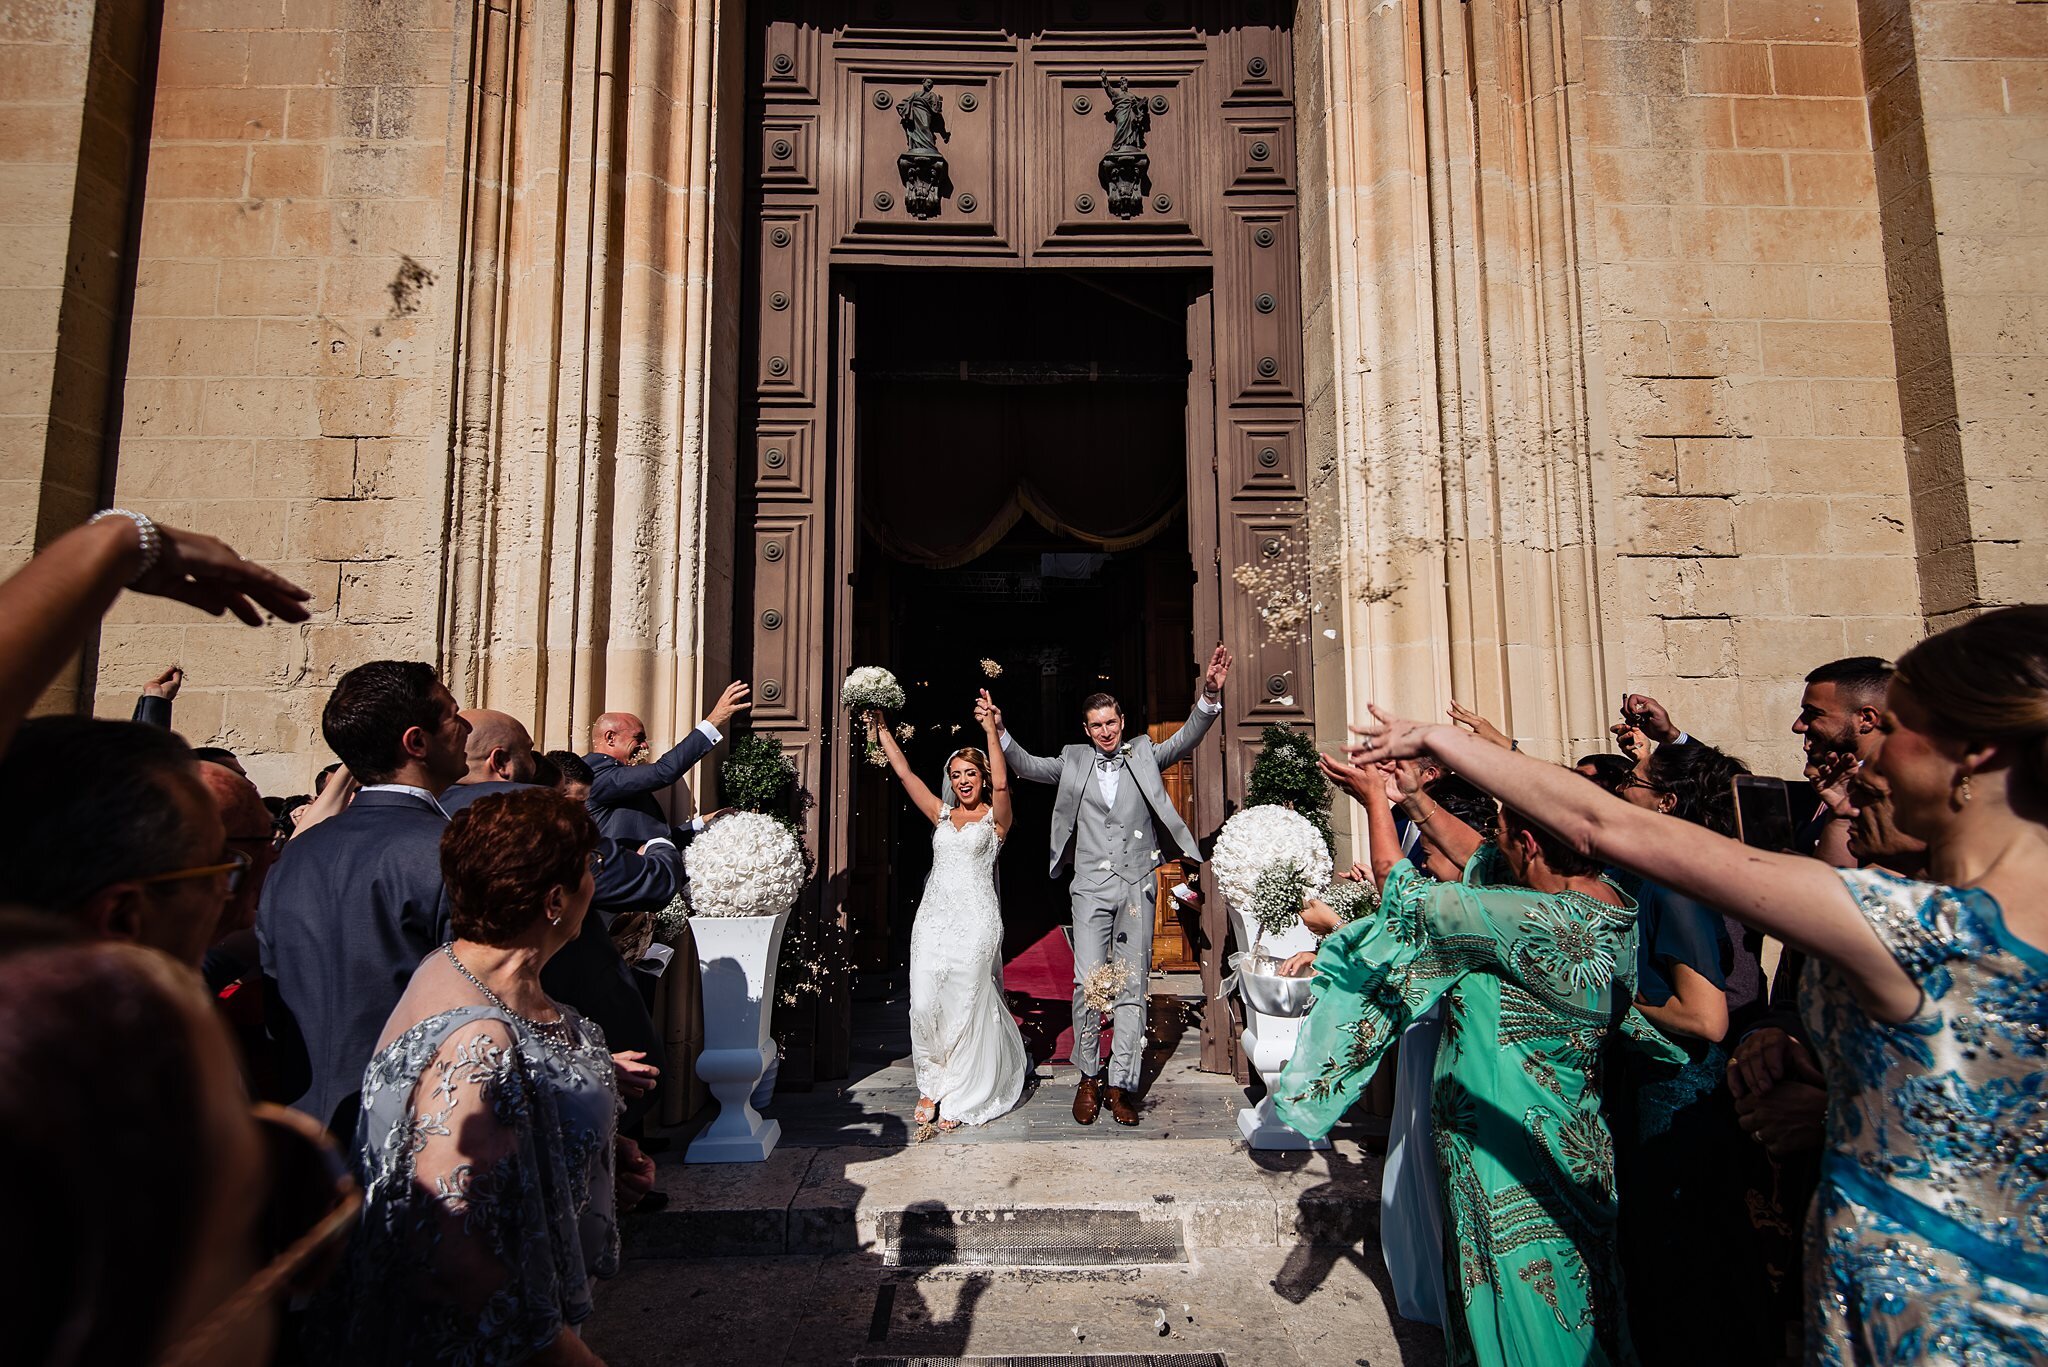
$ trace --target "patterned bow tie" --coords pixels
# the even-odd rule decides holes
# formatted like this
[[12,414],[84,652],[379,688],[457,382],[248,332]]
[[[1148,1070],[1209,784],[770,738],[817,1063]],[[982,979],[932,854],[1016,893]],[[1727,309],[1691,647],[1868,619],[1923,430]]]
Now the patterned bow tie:
[[1119,755],[1105,757],[1098,757],[1095,764],[1099,772],[1111,772],[1121,767],[1123,763],[1123,757]]

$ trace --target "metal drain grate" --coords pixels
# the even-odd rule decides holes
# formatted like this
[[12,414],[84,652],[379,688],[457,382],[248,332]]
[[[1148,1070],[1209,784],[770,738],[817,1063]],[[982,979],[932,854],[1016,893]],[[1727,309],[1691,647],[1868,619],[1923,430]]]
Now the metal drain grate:
[[1041,1266],[1084,1267],[1184,1263],[1188,1261],[1180,1219],[1148,1219],[1136,1210],[910,1210],[880,1213],[878,1228],[885,1266]]
[[1178,1354],[1097,1354],[962,1358],[929,1356],[857,1359],[854,1367],[1078,1367],[1228,1367],[1226,1356],[1216,1353],[1182,1353]]

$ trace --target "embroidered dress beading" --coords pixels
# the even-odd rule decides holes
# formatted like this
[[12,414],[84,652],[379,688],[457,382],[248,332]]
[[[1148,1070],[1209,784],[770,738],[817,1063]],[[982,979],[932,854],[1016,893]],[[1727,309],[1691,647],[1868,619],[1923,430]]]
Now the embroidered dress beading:
[[1996,901],[1987,894],[1861,869],[1841,874],[1851,894],[1887,949],[1924,992],[1918,1013],[1896,1026],[1873,1020],[1858,1006],[1845,975],[1817,960],[1809,963],[1801,989],[1802,1016],[1829,1078],[1828,1136],[1822,1183],[1808,1226],[1808,1341],[1812,1360],[1824,1365],[1965,1364],[1969,1367],[2048,1362],[2048,953],[2013,936]]

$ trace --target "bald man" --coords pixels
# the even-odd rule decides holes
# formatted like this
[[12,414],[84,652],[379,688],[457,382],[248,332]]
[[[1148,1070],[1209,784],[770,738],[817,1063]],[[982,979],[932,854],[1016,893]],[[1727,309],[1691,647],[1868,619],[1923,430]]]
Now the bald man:
[[723,739],[723,732],[734,716],[751,708],[749,687],[743,680],[728,685],[706,719],[659,759],[650,761],[645,724],[636,715],[607,711],[592,724],[592,752],[584,757],[593,774],[587,803],[603,833],[626,843],[676,835],[654,795],[675,785]]

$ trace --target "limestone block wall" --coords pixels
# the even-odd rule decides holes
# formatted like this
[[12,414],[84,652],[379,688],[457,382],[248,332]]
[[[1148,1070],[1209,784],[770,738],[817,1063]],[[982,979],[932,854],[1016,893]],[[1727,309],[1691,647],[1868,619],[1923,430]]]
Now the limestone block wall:
[[1304,13],[1296,36],[1305,92],[1315,85],[1326,128],[1303,148],[1305,222],[1305,299],[1336,345],[1311,371],[1332,421],[1317,429],[1319,545],[1339,618],[1351,713],[1372,695],[1415,714],[1457,695],[1549,754],[1601,748],[1613,705],[1629,686],[1656,693],[1694,730],[1773,770],[1797,761],[1789,726],[1801,674],[1827,657],[1897,651],[1921,632],[1920,581],[1861,38],[1855,0],[1576,0],[1522,5],[1407,0],[1384,6],[1327,5]]
[[1671,703],[1686,725],[1757,762],[1782,768],[1797,754],[1787,734],[1801,673],[1827,658],[1852,653],[1892,654],[1919,635],[1918,588],[1876,187],[1854,0],[1745,0],[1639,8],[1622,0],[1590,0],[1581,10],[1601,357],[1610,421],[1622,676]]
[[202,620],[176,606],[124,599],[103,635],[96,707],[125,715],[137,683],[172,661],[188,670],[176,723],[191,742],[232,747],[267,793],[305,792],[324,755],[317,713],[334,678],[357,662],[382,656],[434,659],[447,472],[445,383],[437,378],[436,322],[446,314],[442,205],[452,28],[447,0],[167,0],[115,497],[175,524],[218,533],[314,591],[310,624],[255,632]]

